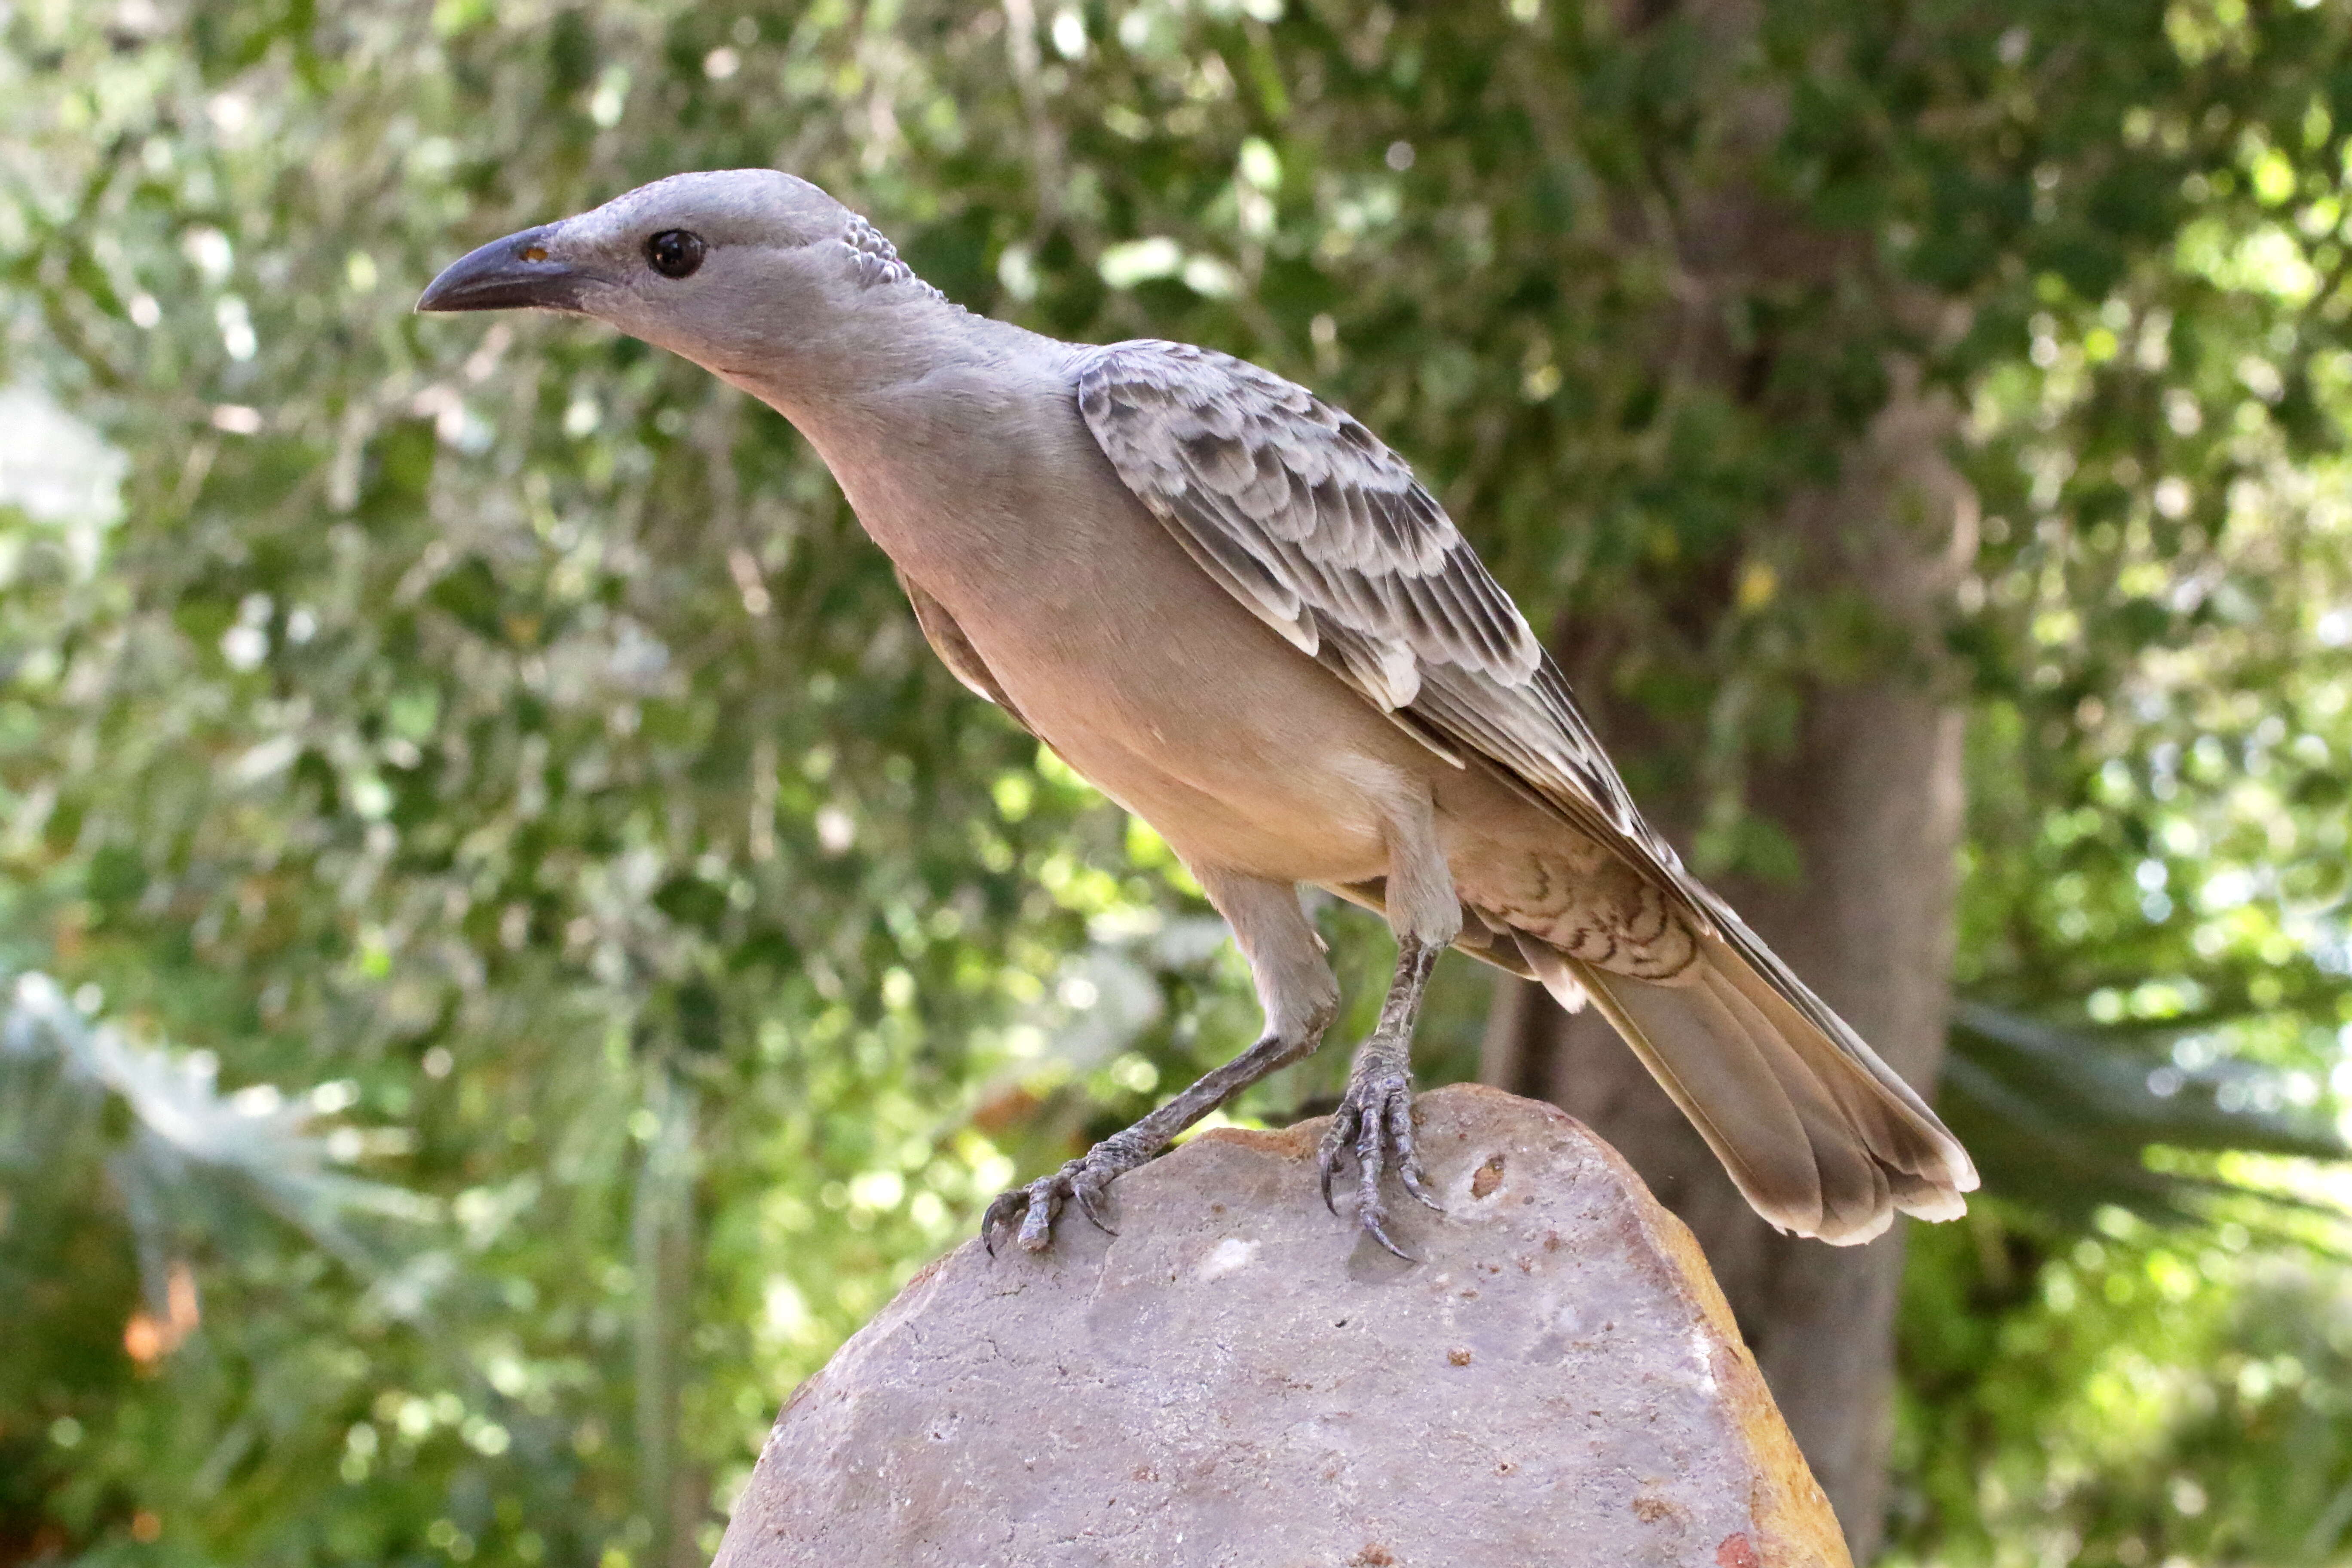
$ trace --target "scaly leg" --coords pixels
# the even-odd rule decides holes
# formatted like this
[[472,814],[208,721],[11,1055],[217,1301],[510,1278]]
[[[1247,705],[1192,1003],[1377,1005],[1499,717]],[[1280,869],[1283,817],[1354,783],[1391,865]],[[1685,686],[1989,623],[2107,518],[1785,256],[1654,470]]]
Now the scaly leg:
[[1178,1134],[1265,1076],[1312,1053],[1337,1011],[1338,991],[1319,936],[1307,919],[1292,885],[1194,866],[1192,873],[1227,921],[1250,964],[1267,1022],[1266,1035],[1242,1055],[1211,1072],[1133,1124],[1050,1174],[998,1195],[982,1217],[981,1233],[992,1254],[998,1233],[1018,1223],[1017,1240],[1025,1250],[1039,1251],[1050,1246],[1054,1223],[1065,1203],[1073,1199],[1092,1224],[1110,1232],[1104,1199],[1109,1182],[1161,1153]]
[[1042,1251],[1051,1244],[1052,1226],[1066,1201],[1075,1199],[1088,1220],[1108,1233],[1117,1234],[1106,1216],[1105,1190],[1113,1179],[1157,1157],[1182,1131],[1252,1084],[1311,1052],[1320,1037],[1291,1041],[1270,1034],[1235,1058],[1207,1074],[1159,1108],[1046,1176],[999,1194],[985,1212],[979,1228],[992,1255],[997,1233],[1019,1217],[1018,1242],[1026,1250]]
[[1428,981],[1442,950],[1402,934],[1396,971],[1376,1028],[1356,1053],[1348,1089],[1319,1145],[1318,1163],[1323,1199],[1337,1213],[1331,1194],[1335,1166],[1351,1147],[1358,1163],[1358,1221],[1362,1229],[1393,1255],[1411,1259],[1387,1232],[1388,1211],[1381,1191],[1381,1177],[1391,1158],[1405,1190],[1433,1210],[1442,1207],[1426,1187],[1415,1144],[1410,1052],[1413,1029]]
[[1381,895],[1399,947],[1396,971],[1375,1029],[1357,1053],[1345,1095],[1318,1151],[1322,1189],[1328,1205],[1335,1165],[1351,1148],[1358,1163],[1358,1224],[1391,1254],[1410,1258],[1389,1234],[1381,1178],[1392,1164],[1408,1192],[1432,1208],[1440,1207],[1424,1183],[1416,1148],[1412,1112],[1411,1043],[1426,986],[1439,957],[1460,931],[1462,910],[1427,795],[1402,789],[1387,802],[1386,822],[1390,868]]

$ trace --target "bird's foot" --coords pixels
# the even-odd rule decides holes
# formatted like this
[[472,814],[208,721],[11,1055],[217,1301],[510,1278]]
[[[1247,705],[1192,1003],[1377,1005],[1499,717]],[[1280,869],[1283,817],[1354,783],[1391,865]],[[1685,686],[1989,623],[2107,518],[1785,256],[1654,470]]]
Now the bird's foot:
[[1011,1232],[1023,1249],[1038,1253],[1051,1247],[1054,1225],[1065,1204],[1073,1200],[1093,1226],[1111,1236],[1118,1233],[1108,1218],[1107,1190],[1112,1179],[1147,1162],[1156,1151],[1145,1151],[1129,1130],[1099,1143],[1054,1173],[1002,1193],[990,1204],[982,1219],[979,1231],[988,1252],[993,1257],[1000,1233]]
[[1414,1261],[1388,1234],[1389,1211],[1381,1189],[1381,1177],[1391,1163],[1407,1192],[1433,1210],[1443,1209],[1426,1185],[1417,1151],[1412,1107],[1412,1092],[1407,1043],[1374,1035],[1360,1052],[1346,1092],[1320,1143],[1318,1159],[1324,1202],[1337,1213],[1331,1189],[1337,1167],[1351,1149],[1358,1164],[1358,1222],[1362,1230],[1396,1257]]

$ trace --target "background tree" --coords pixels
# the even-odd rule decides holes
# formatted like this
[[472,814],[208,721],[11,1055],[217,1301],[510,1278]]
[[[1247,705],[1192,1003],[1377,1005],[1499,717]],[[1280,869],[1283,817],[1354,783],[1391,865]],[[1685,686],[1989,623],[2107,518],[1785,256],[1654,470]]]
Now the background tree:
[[[1878,1482],[1899,1247],[1780,1252],[1722,1211],[1607,1050],[1515,999],[1484,1032],[1491,1070],[1587,1108],[1699,1226],[1855,1537],[1941,1562],[2330,1559],[2352,1521],[2339,1198],[2323,1171],[2347,963],[2340,919],[2352,615],[2343,605],[2345,16],[2282,4],[1386,6],[1334,0],[781,4],[65,5],[0,12],[0,370],[122,455],[112,507],[0,481],[0,837],[7,942],[134,1045],[215,1064],[226,1092],[321,1118],[315,1148],[418,1200],[341,1256],[299,1226],[141,1226],[102,1173],[143,1135],[137,1100],[94,1089],[52,1201],[0,1207],[0,1247],[47,1294],[1,1310],[24,1371],[0,1393],[0,1553],[269,1563],[371,1558],[687,1563],[706,1551],[777,1401],[992,1192],[1234,1047],[1254,1023],[1240,970],[1166,853],[938,671],[818,466],[781,420],[669,359],[571,322],[416,320],[414,291],[458,249],[678,168],[773,163],[849,195],[958,300],[1083,340],[1162,334],[1227,347],[1318,385],[1411,455],[1560,649],[1644,797],[1890,1054],[1924,1074],[1940,1047],[1943,950],[1970,1005],[1947,1103],[1996,1192],[1968,1226],[1922,1230],[1905,1274],[1895,1490]],[[1425,1081],[1478,1071],[1488,983],[1450,964],[1423,1046]],[[28,1053],[2,1078],[11,1173],[48,1168],[44,1073]],[[1239,1113],[1284,1118],[1338,1082],[1340,1050],[1266,1085]],[[1358,1003],[1385,963],[1370,923],[1332,913]]]
[[[1963,719],[1969,690],[2011,697],[2036,644],[2081,642],[2093,668],[2032,671],[2041,744],[2063,747],[2136,657],[2190,636],[2215,544],[2232,525],[2211,432],[2158,416],[2168,400],[2213,398],[2210,354],[2276,366],[2271,406],[2237,433],[2276,430],[2284,445],[2221,459],[2232,468],[2308,458],[2336,444],[2326,415],[2284,397],[2340,351],[2327,322],[2297,320],[2316,298],[2242,270],[2225,286],[2180,247],[2189,234],[2254,236],[2299,195],[2315,200],[2285,255],[2335,247],[2340,21],[2289,7],[2198,16],[2180,7],[1876,9],[1687,5],[1624,18],[1656,59],[1691,61],[1693,100],[1723,107],[1689,121],[1680,159],[1654,162],[1643,233],[1682,278],[1655,317],[1664,405],[1715,432],[1705,451],[1764,478],[1777,528],[1727,517],[1643,566],[1650,624],[1576,617],[1566,651],[1623,745],[1649,747],[1696,860],[1727,873],[1751,919],[1906,1073],[1930,1080],[1942,1055],[1963,806]],[[1894,1316],[1904,1237],[1843,1255],[1785,1242],[1752,1215],[1685,1121],[1601,1025],[1514,998],[1488,1068],[1509,1084],[1555,1098],[1603,1127],[1701,1236],[1802,1444],[1864,1551],[1881,1514],[1892,1343],[1874,1327]],[[2098,311],[2104,333],[2034,411],[2074,472],[2052,495],[2018,494],[2016,450],[1990,437],[2008,421],[1986,401],[2000,363],[2058,370],[2059,317]],[[1970,557],[1999,563],[2024,518],[2046,549],[2036,624],[1986,605]],[[1705,702],[1661,700],[1654,671],[1671,648]],[[1951,450],[1972,403],[1975,452]]]

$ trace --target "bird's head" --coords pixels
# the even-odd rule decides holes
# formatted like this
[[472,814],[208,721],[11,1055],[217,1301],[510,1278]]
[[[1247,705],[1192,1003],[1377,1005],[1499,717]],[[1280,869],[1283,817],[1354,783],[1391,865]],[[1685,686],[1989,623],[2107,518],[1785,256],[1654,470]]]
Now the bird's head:
[[587,315],[736,380],[749,379],[806,349],[855,298],[878,287],[903,287],[932,298],[869,224],[806,180],[768,169],[680,174],[633,190],[588,212],[520,231],[478,248],[441,271],[416,303],[420,312],[538,308]]

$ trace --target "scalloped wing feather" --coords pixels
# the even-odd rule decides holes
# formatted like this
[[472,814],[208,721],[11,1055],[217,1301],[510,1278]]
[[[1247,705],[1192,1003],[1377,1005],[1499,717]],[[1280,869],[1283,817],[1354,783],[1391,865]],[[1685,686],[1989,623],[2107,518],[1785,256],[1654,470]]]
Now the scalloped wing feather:
[[[1134,342],[1086,352],[1076,363],[1079,411],[1120,478],[1209,574],[1258,616],[1345,679],[1390,719],[1449,763],[1480,765],[1669,889],[1702,939],[1723,950],[1709,989],[1651,987],[1596,972],[1585,976],[1538,940],[1520,936],[1517,972],[1537,973],[1566,1003],[1601,987],[1611,1016],[1714,1143],[1762,1213],[1809,1234],[1857,1242],[1883,1228],[1895,1208],[1948,1218],[1978,1179],[1966,1153],[1913,1090],[1714,894],[1684,872],[1675,853],[1645,825],[1528,625],[1408,466],[1360,424],[1295,384],[1223,353],[1161,342]],[[1719,1124],[1711,1107],[1748,1117],[1776,1103],[1802,1135]],[[1630,1006],[1691,1027],[1651,1040]],[[1803,1093],[1801,1108],[1787,1100],[1783,1080]]]
[[1677,890],[1698,926],[1711,928],[1714,914],[1691,895],[1675,854],[1646,825],[1574,705],[1567,686],[1523,616],[1406,462],[1356,420],[1293,383],[1229,355],[1173,342],[1139,340],[1087,352],[1076,364],[1079,411],[1120,478],[1214,580],[1301,650],[1319,659],[1433,752],[1457,765],[1475,756],[1518,788]]

